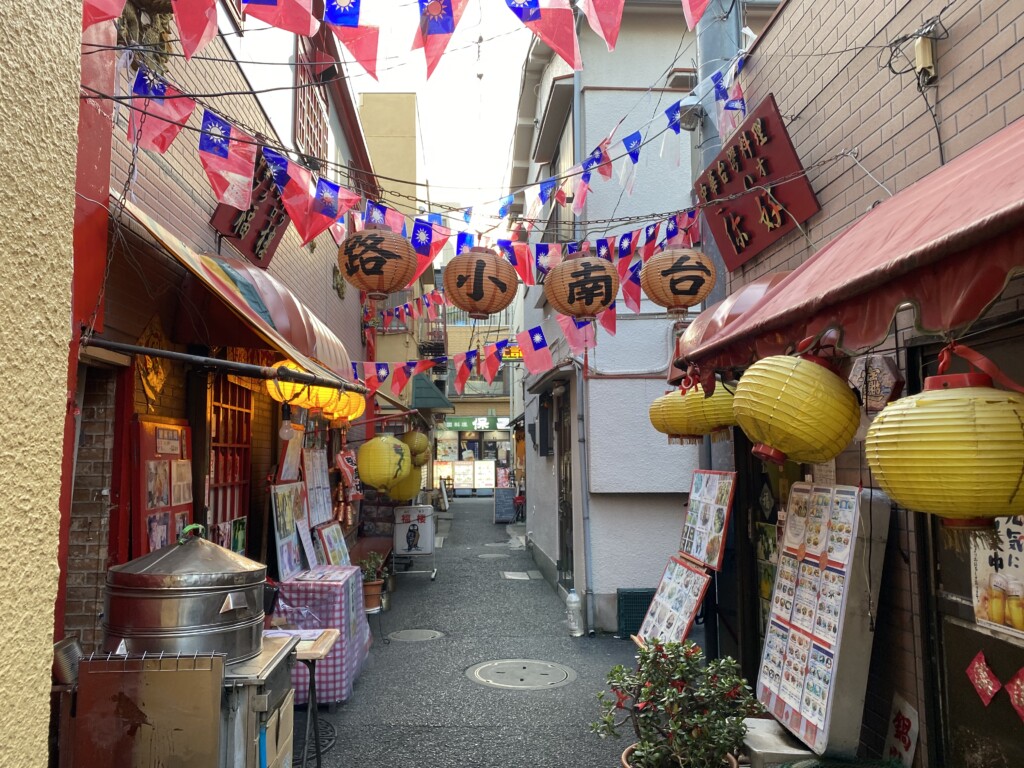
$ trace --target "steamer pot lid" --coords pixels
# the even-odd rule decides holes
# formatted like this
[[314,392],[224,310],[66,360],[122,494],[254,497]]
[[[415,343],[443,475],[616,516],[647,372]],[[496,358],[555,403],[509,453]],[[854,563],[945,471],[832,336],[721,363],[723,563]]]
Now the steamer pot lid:
[[266,578],[266,566],[197,536],[187,536],[183,541],[174,543],[124,564],[108,569],[106,580],[108,585],[152,588],[230,587],[264,583]]

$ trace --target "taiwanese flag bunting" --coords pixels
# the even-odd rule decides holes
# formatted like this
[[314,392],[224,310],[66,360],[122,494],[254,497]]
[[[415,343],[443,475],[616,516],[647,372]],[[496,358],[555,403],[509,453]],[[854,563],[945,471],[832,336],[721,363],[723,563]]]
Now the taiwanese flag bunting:
[[[390,375],[390,368],[387,363],[369,362],[364,362],[360,363],[352,362],[353,374],[358,378],[362,379],[369,391],[369,396],[373,396]],[[362,376],[359,375],[360,371],[359,365],[362,370]]]
[[438,254],[447,242],[450,236],[450,230],[427,219],[417,218],[414,223],[411,240],[418,259],[417,267],[410,284],[414,283],[433,263]]
[[525,285],[534,285],[529,245],[524,243],[519,243],[503,239],[498,239],[496,245],[504,257],[510,262]]
[[689,30],[694,30],[702,17],[709,3],[709,0],[682,0],[682,5],[686,23]]
[[251,191],[255,162],[256,145],[253,139],[209,110],[205,109],[199,146],[200,159],[215,195],[219,201],[241,210],[249,209],[251,201]]
[[[607,180],[611,178],[613,170],[611,158],[609,153],[610,137],[603,140],[591,153],[587,160],[583,163],[584,170],[588,171],[595,167],[600,175]],[[592,165],[588,167],[587,161],[593,161]]]
[[430,294],[431,299],[433,300],[436,306],[441,307],[445,306],[446,304],[445,298],[439,289],[435,288]]
[[617,252],[618,250],[618,262],[617,266],[620,278],[620,282],[626,282],[627,274],[636,245],[636,241],[639,237],[641,231],[637,230],[636,232],[631,232],[623,233],[619,238]]
[[535,264],[537,275],[545,275],[562,261],[561,246],[555,243],[539,243],[535,245]]
[[413,319],[416,320],[420,319],[422,312],[422,307],[421,300],[418,298],[406,305]]
[[660,222],[652,224],[648,224],[644,230],[644,244],[642,250],[642,260],[645,264],[653,255],[657,244],[660,226]]
[[319,22],[312,13],[312,0],[243,0],[242,9],[245,14],[278,28],[305,37],[313,37],[319,29]]
[[217,19],[216,0],[171,0],[171,5],[184,55],[187,61],[198,51],[207,45],[217,34]]
[[429,320],[434,321],[438,320],[437,310],[429,295],[424,295],[423,300],[425,311]]
[[542,205],[545,205],[551,197],[558,185],[556,178],[550,178],[543,181],[538,185],[538,190],[537,194]]
[[480,367],[482,375],[488,384],[492,384],[501,366],[503,349],[508,345],[508,339],[485,345],[484,359]]
[[616,301],[612,301],[608,308],[596,317],[601,326],[612,336],[616,335],[617,321],[617,314]]
[[627,152],[628,160],[622,163],[620,172],[619,181],[621,187],[626,191],[627,195],[632,195],[635,183],[636,175],[636,166],[639,160],[640,150],[642,143],[642,136],[640,131],[636,131],[625,138],[622,142]]
[[333,222],[330,226],[330,231],[336,245],[340,245],[345,238],[347,229],[343,219],[340,219]]
[[533,34],[545,43],[574,70],[581,70],[582,66],[573,10],[568,0],[506,0],[507,6]]
[[[570,178],[567,178],[562,180],[554,194],[555,201],[561,206],[565,206],[567,202],[567,195],[566,188],[570,182]],[[578,166],[570,171],[571,174],[578,170]]]
[[333,182],[320,178],[317,183],[313,205],[313,212],[329,219],[333,222],[346,213],[361,200],[361,196]]
[[596,340],[592,321],[586,321],[578,322],[572,318],[561,314],[556,314],[556,319],[573,355],[582,355],[585,350],[596,346]]
[[578,5],[587,18],[589,26],[606,44],[608,52],[612,52],[615,47],[620,28],[625,0],[584,0]]
[[359,25],[361,0],[326,0],[324,12],[324,20],[338,40],[373,79],[378,80],[376,73],[379,37],[379,27]]
[[674,244],[675,239],[679,237],[679,231],[678,222],[679,218],[686,214],[677,214],[670,217],[666,220],[666,234],[665,241],[666,245]]
[[381,314],[384,330],[389,330],[390,326],[393,321],[394,317],[391,312],[382,312]]
[[427,67],[427,79],[432,74],[444,52],[469,0],[418,0],[420,19],[414,40],[412,50],[423,48]]
[[395,308],[395,316],[404,327],[406,324],[406,311],[404,305],[400,305]]
[[598,239],[596,243],[596,257],[615,262],[616,247],[615,236]]
[[551,353],[541,326],[535,327],[518,333],[516,338],[523,355],[524,364],[531,374],[543,373],[553,368]]
[[395,396],[399,396],[413,376],[426,371],[435,366],[435,360],[420,360],[418,361],[409,361],[392,369],[392,378],[391,391]]
[[139,148],[163,154],[169,148],[184,126],[195,108],[195,101],[181,96],[181,92],[169,86],[161,79],[144,67],[140,67],[133,85],[132,93],[133,97],[130,113],[127,137],[130,142],[137,141]]
[[678,101],[665,110],[665,114],[668,120],[668,130],[664,132],[660,152],[660,157],[667,160],[677,166],[680,164],[680,142],[681,120],[681,102]]
[[456,247],[456,254],[460,254],[469,251],[475,244],[475,237],[472,233],[466,232],[459,232],[457,236]]
[[640,273],[642,266],[642,262],[638,261],[629,268],[626,278],[622,283],[622,290],[623,298],[628,308],[636,314],[640,313],[641,292]]
[[455,367],[456,374],[455,381],[455,389],[458,395],[462,395],[464,391],[466,383],[470,377],[477,354],[477,350],[469,350],[471,351],[457,353],[452,357]]
[[94,24],[120,18],[127,0],[84,0],[83,9],[82,30],[88,29]]
[[573,255],[581,253],[581,246],[579,242],[570,242],[565,244],[565,249],[564,253],[566,257]]
[[587,199],[590,188],[589,184],[591,177],[590,171],[586,171],[579,176],[572,204],[572,211],[574,215],[579,216],[581,215]]
[[677,224],[684,244],[690,247],[692,247],[700,243],[701,239],[698,214],[696,210],[691,210],[677,215]]
[[406,318],[411,319],[415,319],[411,308],[409,303],[404,303],[402,306],[404,316],[403,321],[404,323]]

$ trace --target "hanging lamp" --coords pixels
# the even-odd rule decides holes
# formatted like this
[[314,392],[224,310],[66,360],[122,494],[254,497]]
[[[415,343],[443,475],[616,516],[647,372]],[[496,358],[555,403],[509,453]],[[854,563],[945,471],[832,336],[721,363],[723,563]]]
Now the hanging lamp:
[[517,273],[507,259],[490,249],[474,246],[454,257],[444,268],[443,279],[445,295],[450,303],[467,312],[472,319],[485,319],[509,306],[517,295],[518,283]]
[[716,270],[713,262],[702,252],[690,249],[671,248],[654,255],[643,266],[640,273],[641,289],[654,303],[668,309],[669,313],[678,314],[687,312],[688,308],[702,302],[710,293],[716,283]]
[[563,261],[550,270],[544,281],[544,293],[548,301],[558,313],[580,320],[591,320],[610,306],[615,299],[619,288],[619,276],[612,262],[595,256],[584,256]]
[[685,392],[674,391],[655,399],[648,410],[652,425],[658,431],[680,440],[685,444],[702,443],[704,435],[710,435],[713,441],[728,439],[730,428],[736,424],[733,408],[733,395],[722,386],[717,386],[710,397],[705,397],[703,387],[699,384]]
[[390,293],[404,289],[412,279],[417,265],[417,256],[410,241],[386,228],[368,224],[363,230],[351,234],[341,243],[338,253],[338,265],[345,280],[366,293],[371,300],[382,300]]
[[380,435],[369,440],[360,447],[357,454],[357,469],[362,482],[385,492],[402,480],[412,471],[411,456],[407,445],[390,435]]
[[[309,385],[301,383],[278,378],[268,378],[265,382],[267,391],[271,398],[278,402],[304,407],[303,400]],[[304,369],[290,360],[284,360],[273,364],[272,369],[284,369],[296,372],[305,373]]]

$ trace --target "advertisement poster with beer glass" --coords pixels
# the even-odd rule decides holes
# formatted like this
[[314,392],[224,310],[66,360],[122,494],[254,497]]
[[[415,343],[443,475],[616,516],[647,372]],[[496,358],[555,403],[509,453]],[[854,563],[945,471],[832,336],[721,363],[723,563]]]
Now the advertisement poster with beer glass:
[[980,624],[996,627],[1024,639],[1024,516],[994,518],[995,539],[998,543],[993,547],[985,546],[978,538],[974,538],[971,545],[973,602],[976,621]]

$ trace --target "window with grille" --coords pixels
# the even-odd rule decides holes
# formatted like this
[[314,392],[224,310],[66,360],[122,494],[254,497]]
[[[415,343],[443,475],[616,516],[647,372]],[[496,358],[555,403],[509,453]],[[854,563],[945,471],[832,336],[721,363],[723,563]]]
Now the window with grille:
[[227,376],[215,376],[213,380],[211,395],[211,449],[209,522],[213,526],[248,516],[249,498],[251,474],[251,442],[252,392],[248,389],[231,382]]
[[324,55],[319,49],[317,38],[297,37],[297,60],[301,63],[295,69],[294,130],[295,143],[300,151],[311,158],[326,158],[328,143],[328,108],[325,91],[311,67],[300,65]]

